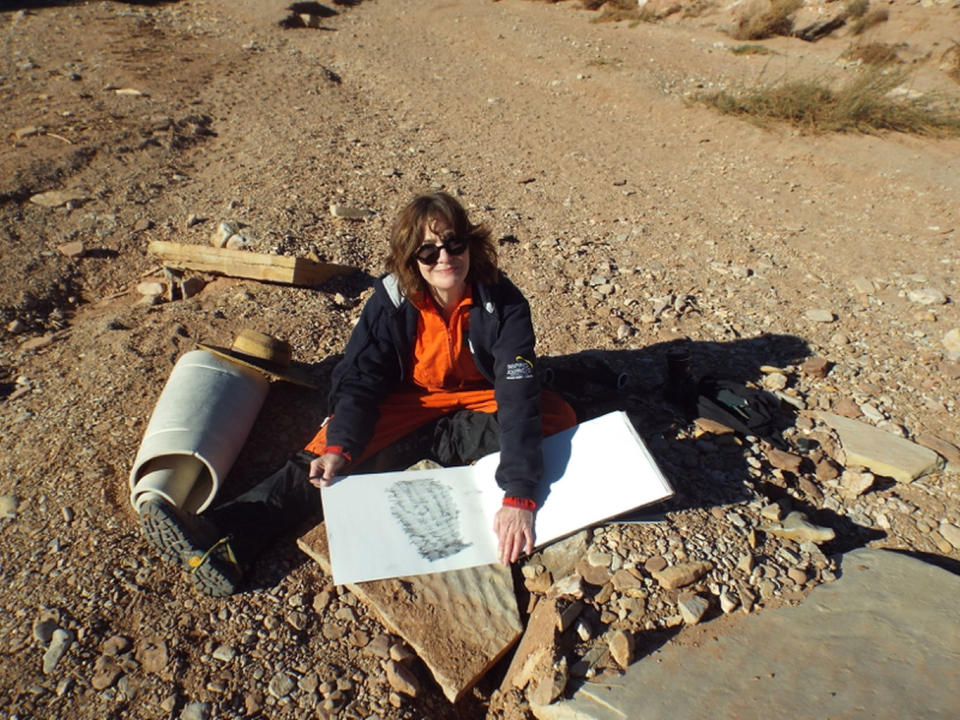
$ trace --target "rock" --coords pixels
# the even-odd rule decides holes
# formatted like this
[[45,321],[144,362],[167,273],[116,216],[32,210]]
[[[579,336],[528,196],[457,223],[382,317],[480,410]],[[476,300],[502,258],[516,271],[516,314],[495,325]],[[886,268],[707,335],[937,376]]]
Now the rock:
[[815,482],[804,476],[800,476],[798,480],[798,485],[800,489],[805,495],[816,503],[822,502],[823,498],[822,492]]
[[579,574],[575,573],[571,574],[555,582],[549,593],[551,596],[558,597],[567,596],[575,598],[582,598],[584,593],[583,586],[583,580]]
[[165,292],[166,289],[163,283],[156,281],[145,281],[139,283],[137,286],[138,293],[145,296],[162,296]]
[[119,635],[114,635],[107,639],[103,644],[101,648],[104,655],[115,657],[127,651],[131,646],[131,641],[126,637]]
[[760,509],[760,514],[765,520],[778,521],[782,518],[783,509],[779,503],[771,503],[766,505]]
[[927,433],[914,438],[918,444],[932,450],[942,456],[950,463],[960,464],[960,448],[953,444],[937,436]]
[[700,561],[672,566],[651,574],[664,589],[674,589],[694,583],[713,568],[712,562]]
[[215,659],[221,662],[228,663],[232,662],[236,656],[236,650],[232,647],[228,645],[220,645],[213,651],[212,656]]
[[822,309],[812,309],[804,312],[804,317],[812,322],[821,323],[831,323],[835,321],[836,317],[832,312]]
[[622,569],[613,574],[612,581],[613,588],[618,592],[622,592],[626,590],[638,589],[643,587],[643,583],[641,579],[628,570]]
[[739,557],[736,568],[746,574],[751,573],[756,564],[752,553],[747,552]]
[[935,471],[941,467],[941,460],[935,452],[907,440],[860,422],[829,413],[820,412],[817,416],[836,430],[845,453],[848,465],[860,465],[869,469],[877,475],[893,478],[899,482],[910,482],[920,476]]
[[940,522],[938,529],[943,538],[955,548],[960,548],[960,527],[945,520]]
[[832,409],[835,413],[844,417],[853,419],[861,416],[862,414],[860,407],[856,402],[849,398],[842,398],[831,405]]
[[576,569],[585,582],[591,585],[602,586],[610,581],[610,573],[608,569],[604,567],[600,567],[590,564],[585,558],[577,565]]
[[700,622],[709,606],[707,600],[700,595],[687,593],[682,593],[678,599],[678,607],[684,622],[688,625],[694,625]]
[[285,697],[291,693],[295,687],[293,679],[285,672],[278,672],[274,674],[269,683],[268,688],[269,693],[274,697],[279,699]]
[[612,633],[607,642],[610,655],[617,664],[622,668],[627,668],[632,660],[633,655],[634,643],[633,636],[625,631],[620,630]]
[[960,328],[954,328],[946,333],[942,339],[942,343],[949,355],[951,360],[955,360],[960,359]]
[[114,658],[106,655],[102,655],[94,662],[93,673],[91,680],[91,686],[96,690],[101,691],[111,686],[115,683],[122,673],[121,669]]
[[37,619],[33,626],[33,632],[34,638],[44,646],[48,646],[52,639],[54,631],[58,628],[57,620],[46,617],[42,617]]
[[255,244],[253,239],[238,233],[229,237],[225,244],[225,248],[232,250],[252,250]]
[[262,701],[262,696],[258,693],[249,692],[244,695],[244,705],[245,713],[248,717],[257,715],[261,711],[263,706]]
[[45,335],[28,340],[20,344],[19,349],[24,352],[29,352],[45,348],[53,343],[54,337],[50,332]]
[[30,202],[44,207],[51,208],[58,207],[73,202],[81,202],[87,199],[84,194],[76,191],[49,191],[36,194],[29,198]]
[[800,368],[803,375],[817,379],[823,379],[828,375],[833,364],[824,358],[818,357],[811,357],[804,361]]
[[20,318],[16,318],[7,324],[7,330],[12,334],[17,334],[24,331],[27,327],[26,323],[24,323]]
[[388,683],[395,692],[412,697],[417,697],[420,691],[420,687],[419,682],[411,670],[393,660],[387,660],[384,666]]
[[798,586],[803,586],[809,580],[807,572],[797,567],[788,568],[787,576],[793,580]]
[[185,224],[186,228],[190,228],[203,222],[206,219],[195,214],[191,213],[186,219]]
[[848,469],[843,472],[840,481],[843,494],[848,498],[852,499],[860,496],[872,487],[876,478],[871,472],[860,472]]
[[399,663],[408,663],[412,662],[416,655],[403,643],[393,643],[389,649],[389,658]]
[[734,611],[739,605],[739,599],[734,595],[727,591],[725,591],[720,594],[719,599],[721,609],[724,614],[728,614]]
[[212,233],[210,237],[210,242],[213,247],[224,248],[229,238],[237,233],[240,228],[234,223],[225,221],[220,223]]
[[135,223],[133,228],[135,232],[140,232],[152,229],[154,225],[153,221],[147,218],[141,218]]
[[560,632],[566,631],[579,617],[585,604],[580,600],[575,600],[564,607],[564,603],[558,603],[557,608],[556,629]]
[[767,460],[773,467],[796,474],[799,473],[803,458],[794,454],[774,448],[769,448],[765,453]]
[[710,418],[698,417],[694,421],[697,428],[703,433],[718,435],[730,435],[734,433],[734,430],[723,424]]
[[528,591],[540,594],[546,594],[550,589],[553,584],[553,579],[550,571],[545,571],[531,578],[524,579],[524,586]]
[[937,289],[928,287],[919,290],[907,292],[907,297],[909,301],[925,305],[939,305],[947,303],[947,298],[944,293]]
[[336,204],[331,204],[329,207],[330,213],[333,217],[345,219],[365,219],[373,214],[372,210],[363,209]]
[[364,649],[364,653],[383,659],[388,659],[390,656],[390,649],[391,641],[389,636],[385,634],[379,634],[370,641]]
[[44,674],[51,674],[59,662],[69,649],[73,642],[74,636],[72,632],[61,628],[57,628],[52,632],[50,643],[46,651],[43,656],[42,669]]
[[203,702],[192,702],[185,705],[180,715],[180,720],[208,720],[210,713],[210,704]]
[[548,705],[561,695],[566,687],[569,677],[569,671],[566,656],[561,656],[559,660],[554,663],[549,673],[535,682],[527,691],[527,698],[531,705]]
[[546,569],[550,571],[555,578],[563,578],[571,574],[579,561],[584,557],[587,551],[587,540],[588,532],[585,530],[553,543],[544,548],[540,553],[540,561]]
[[818,544],[831,541],[836,537],[833,529],[814,525],[808,522],[806,516],[798,511],[794,511],[789,514],[782,523],[766,525],[759,527],[762,531],[800,543],[810,541]]
[[169,661],[169,655],[167,646],[165,642],[161,640],[156,644],[145,642],[138,647],[135,654],[136,658],[140,663],[145,673],[160,674],[164,672]]
[[197,276],[191,276],[184,279],[180,284],[181,292],[183,299],[187,299],[196,295],[202,291],[206,284],[204,280]]
[[761,385],[768,391],[777,391],[784,390],[788,384],[788,380],[787,376],[779,372],[775,372],[764,375]]
[[84,243],[81,241],[73,241],[58,245],[57,250],[65,256],[73,260],[77,260],[83,257],[85,253]]
[[20,503],[19,498],[13,495],[0,495],[0,518],[9,519],[17,518],[17,511]]
[[661,571],[666,568],[668,564],[666,559],[661,556],[656,556],[648,559],[644,564],[644,569],[651,574]]
[[14,130],[13,135],[18,140],[28,137],[40,134],[41,129],[37,126],[31,125],[29,126],[25,126]]
[[592,631],[589,624],[586,620],[581,618],[576,621],[575,632],[582,642],[586,642],[592,638]]
[[840,476],[841,469],[830,459],[824,459],[817,463],[815,471],[817,479],[822,482],[833,480]]
[[852,282],[853,288],[859,293],[866,295],[874,293],[876,289],[875,284],[867,278],[861,276],[859,277],[853,278]]

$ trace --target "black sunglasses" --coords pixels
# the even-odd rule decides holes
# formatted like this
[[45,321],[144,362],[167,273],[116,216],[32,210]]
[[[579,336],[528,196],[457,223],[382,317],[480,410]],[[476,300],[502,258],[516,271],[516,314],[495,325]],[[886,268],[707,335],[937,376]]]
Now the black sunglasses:
[[441,250],[446,250],[449,255],[453,256],[457,256],[463,253],[468,247],[468,240],[455,236],[450,236],[441,244],[428,243],[420,246],[413,256],[419,262],[426,265],[434,265],[438,262]]

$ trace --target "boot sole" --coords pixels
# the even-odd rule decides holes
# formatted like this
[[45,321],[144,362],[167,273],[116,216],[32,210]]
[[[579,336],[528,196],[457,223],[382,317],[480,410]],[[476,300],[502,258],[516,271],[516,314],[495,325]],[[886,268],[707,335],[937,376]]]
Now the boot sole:
[[147,501],[141,508],[140,519],[144,534],[150,545],[156,550],[163,560],[178,565],[186,571],[192,583],[203,593],[215,597],[227,597],[235,592],[240,580],[240,571],[233,564],[215,554],[210,555],[194,569],[206,551],[202,548],[198,547],[190,540],[188,531],[183,526],[176,515],[167,511],[163,504]]

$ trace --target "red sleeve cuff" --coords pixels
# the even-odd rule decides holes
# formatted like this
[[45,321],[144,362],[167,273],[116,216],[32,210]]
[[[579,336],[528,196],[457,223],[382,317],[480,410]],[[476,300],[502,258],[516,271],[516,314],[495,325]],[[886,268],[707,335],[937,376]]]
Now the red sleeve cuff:
[[513,507],[533,512],[537,510],[537,505],[535,501],[529,499],[516,497],[504,497],[502,506]]
[[344,458],[348,463],[353,461],[350,453],[345,450],[342,446],[333,446],[327,445],[323,450],[322,454],[333,454],[338,455]]

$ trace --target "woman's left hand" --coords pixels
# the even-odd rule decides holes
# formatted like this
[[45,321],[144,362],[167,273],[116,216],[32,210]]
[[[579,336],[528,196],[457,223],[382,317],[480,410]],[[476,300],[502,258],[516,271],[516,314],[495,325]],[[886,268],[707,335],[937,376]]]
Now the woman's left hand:
[[493,527],[498,538],[499,558],[501,563],[506,566],[518,560],[522,552],[528,554],[532,553],[534,545],[533,512],[509,506],[503,506],[496,514]]

